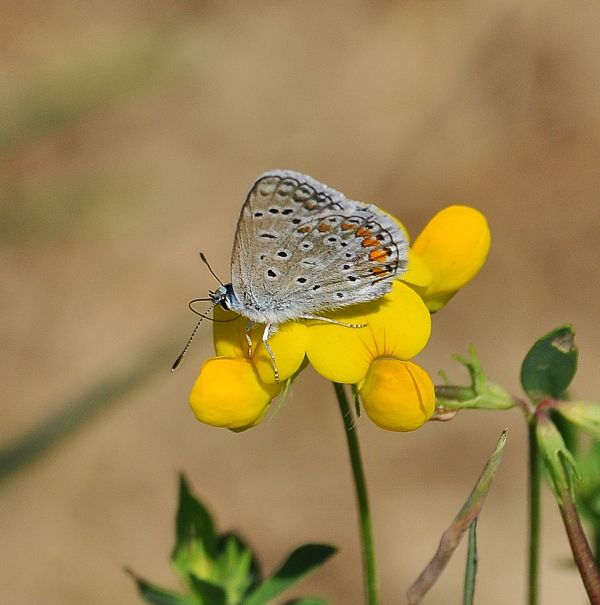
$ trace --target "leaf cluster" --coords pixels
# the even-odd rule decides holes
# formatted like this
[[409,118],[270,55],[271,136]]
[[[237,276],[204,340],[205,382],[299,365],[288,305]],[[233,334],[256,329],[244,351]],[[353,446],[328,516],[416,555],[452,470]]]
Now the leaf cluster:
[[[271,575],[263,577],[257,556],[236,532],[217,533],[212,515],[198,498],[193,494],[185,477],[181,475],[179,485],[179,503],[176,518],[176,541],[171,556],[171,563],[186,591],[179,592],[156,585],[127,570],[135,581],[139,592],[144,600],[155,605],[266,605],[298,581],[319,567],[336,552],[336,548],[323,544],[304,544],[294,549]],[[302,597],[288,601],[287,605],[328,605],[322,599]]]

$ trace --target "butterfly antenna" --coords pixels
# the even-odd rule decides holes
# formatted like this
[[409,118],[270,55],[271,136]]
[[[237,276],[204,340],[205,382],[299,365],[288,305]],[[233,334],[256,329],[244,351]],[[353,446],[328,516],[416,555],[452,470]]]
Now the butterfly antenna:
[[[172,372],[176,370],[180,364],[184,356],[189,348],[192,341],[200,325],[205,318],[207,318],[205,315],[195,312],[201,316],[201,319],[197,323],[192,332],[184,348],[180,354],[175,361],[171,369]],[[214,307],[216,303],[213,303],[205,313],[209,313]]]
[[199,254],[202,261],[208,268],[210,272],[217,281],[223,286],[224,284],[216,274],[212,268],[206,257],[202,251],[200,251]]

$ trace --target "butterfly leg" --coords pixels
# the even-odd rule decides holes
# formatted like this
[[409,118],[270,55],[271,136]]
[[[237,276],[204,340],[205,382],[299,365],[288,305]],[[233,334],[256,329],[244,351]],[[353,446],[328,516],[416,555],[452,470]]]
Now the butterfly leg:
[[252,356],[252,349],[253,343],[250,334],[250,332],[256,323],[250,320],[246,323],[245,330],[245,335],[248,345],[248,357],[251,358]]
[[322,317],[317,316],[303,315],[302,318],[305,319],[320,321],[336,325],[352,328],[360,328],[367,327],[368,324],[365,323],[361,324],[353,324],[341,322],[333,319]]
[[270,333],[271,328],[271,324],[267,323],[264,330],[262,337],[262,341],[271,359],[276,383],[279,384],[279,374],[277,366],[275,357],[268,340]]

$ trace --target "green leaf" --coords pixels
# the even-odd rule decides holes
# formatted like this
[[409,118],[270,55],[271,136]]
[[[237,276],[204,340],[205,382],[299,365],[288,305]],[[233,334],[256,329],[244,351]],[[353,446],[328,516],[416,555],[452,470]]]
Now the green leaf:
[[261,574],[259,565],[251,549],[247,546],[239,535],[232,532],[221,535],[219,545],[219,553],[213,571],[213,581],[222,586],[227,595],[228,603],[238,603],[246,593],[260,582]]
[[130,569],[124,570],[133,578],[137,585],[138,591],[144,600],[155,605],[198,605],[198,602],[193,597],[179,594],[175,592],[163,588],[153,584],[139,577]]
[[526,356],[521,368],[521,382],[525,391],[533,402],[537,403],[547,398],[559,398],[569,385],[574,377],[577,367],[578,351],[574,341],[574,332],[571,326],[567,325],[555,329],[541,338],[535,343]]
[[217,539],[212,518],[210,514],[200,501],[193,495],[184,476],[180,475],[179,504],[176,519],[176,543],[170,559],[176,569],[185,580],[190,572],[202,579],[209,579],[214,559],[217,553]]
[[191,588],[198,599],[201,605],[227,605],[228,601],[224,589],[217,585],[199,578],[192,574],[189,576]]
[[407,592],[407,600],[410,605],[416,605],[421,602],[423,598],[440,576],[458,545],[463,535],[480,514],[482,507],[490,489],[503,455],[506,442],[507,430],[505,429],[501,434],[494,451],[488,460],[473,489],[468,498],[448,529],[442,535],[437,551],[432,559]]
[[338,551],[334,547],[322,544],[305,544],[294,550],[276,572],[253,590],[244,601],[244,605],[262,605],[268,602],[305,576],[312,572]]

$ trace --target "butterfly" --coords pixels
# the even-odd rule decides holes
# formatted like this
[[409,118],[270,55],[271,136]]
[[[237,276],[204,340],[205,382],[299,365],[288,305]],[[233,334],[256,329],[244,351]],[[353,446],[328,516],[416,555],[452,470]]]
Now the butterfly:
[[[283,322],[297,319],[314,320],[355,328],[364,327],[364,324],[346,324],[321,315],[329,311],[381,298],[392,289],[391,280],[402,276],[407,267],[408,243],[405,233],[394,219],[376,206],[348,199],[345,195],[305,174],[289,170],[271,170],[260,176],[253,185],[242,207],[237,225],[231,259],[231,282],[209,293],[213,308],[216,304],[248,319],[246,334],[250,350],[253,345],[248,332],[256,324],[264,324],[262,341],[272,361],[276,381],[280,382],[276,361],[268,339]],[[178,365],[186,347],[174,366]]]

